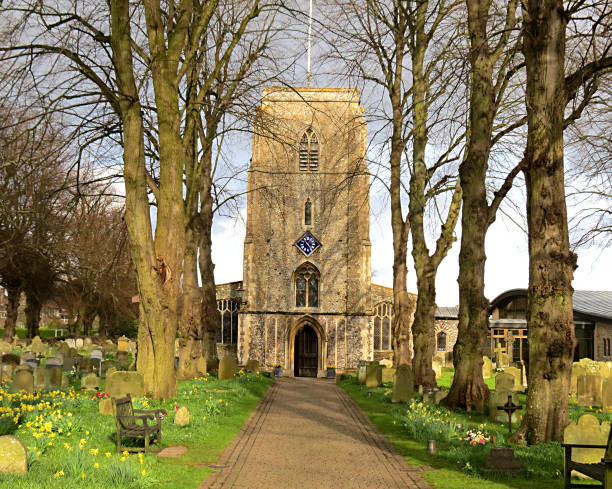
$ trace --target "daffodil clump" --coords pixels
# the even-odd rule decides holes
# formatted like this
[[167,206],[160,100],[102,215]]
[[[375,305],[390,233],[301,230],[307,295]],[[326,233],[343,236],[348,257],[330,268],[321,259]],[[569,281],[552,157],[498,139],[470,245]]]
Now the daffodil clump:
[[456,436],[456,420],[452,413],[447,410],[434,405],[414,400],[411,400],[407,407],[398,417],[399,424],[403,426],[412,439],[426,443],[429,440],[438,440],[436,441],[448,440]]

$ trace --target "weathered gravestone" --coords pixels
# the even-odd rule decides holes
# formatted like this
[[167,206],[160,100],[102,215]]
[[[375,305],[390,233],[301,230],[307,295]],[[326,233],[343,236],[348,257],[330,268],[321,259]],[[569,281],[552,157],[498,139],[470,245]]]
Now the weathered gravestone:
[[396,369],[392,368],[383,368],[382,371],[382,383],[391,382],[393,382],[396,371]]
[[437,352],[433,355],[432,360],[440,364],[442,367],[446,366],[446,361],[445,352]]
[[101,367],[101,373],[103,378],[108,376],[108,373],[109,369],[113,368],[114,366],[115,370],[119,370],[119,365],[117,361],[111,360],[107,360],[102,362]]
[[[593,444],[606,445],[610,428],[610,424],[606,422],[600,425],[598,419],[594,416],[590,414],[583,414],[576,423],[572,422],[564,429],[564,443],[575,444]],[[605,449],[594,449],[572,448],[572,460],[576,462],[585,463],[599,463],[605,454]]]
[[13,372],[16,367],[12,364],[6,364],[0,363],[0,381],[4,382],[6,381],[10,381],[13,377]]
[[15,371],[13,375],[13,390],[18,391],[23,390],[29,393],[34,393],[34,378],[31,369],[24,366],[19,366]]
[[435,358],[432,361],[432,368],[435,374],[435,378],[440,378],[442,374],[442,370],[443,364],[440,360]]
[[588,388],[591,393],[592,401],[591,405],[600,406],[602,405],[602,379],[601,375],[595,374],[587,374],[587,384]]
[[448,393],[447,391],[441,390],[437,390],[439,391],[434,391],[432,397],[432,401],[435,405],[439,405],[441,401],[447,397]]
[[25,445],[17,438],[13,436],[8,435],[4,436],[0,436],[0,473],[8,474],[23,475],[27,473],[27,454]]
[[56,350],[56,357],[60,358],[64,358],[70,356],[70,348],[68,344],[62,341]]
[[247,371],[254,372],[259,372],[259,362],[256,360],[248,360],[245,367]]
[[63,358],[60,358],[56,357],[54,358],[47,358],[45,361],[45,366],[48,367],[55,366],[62,367],[64,362],[63,363]]
[[82,341],[81,345],[82,344],[81,348],[86,348],[90,347],[93,343],[92,339],[88,337],[87,337]]
[[45,379],[45,385],[48,389],[48,387],[62,387],[62,368],[59,366],[51,366],[47,368],[47,375]]
[[112,402],[111,398],[104,398],[99,401],[99,413],[105,415],[109,415],[113,414],[113,409]]
[[37,354],[39,356],[43,356],[48,350],[47,345],[43,344],[39,336],[35,336],[32,340],[31,344],[29,345],[28,350],[33,352]]
[[497,374],[495,378],[495,390],[515,390],[515,377],[512,375],[504,371]]
[[115,372],[119,371],[119,369],[115,367],[110,367],[106,372],[106,378],[107,378]]
[[578,375],[577,380],[577,386],[576,390],[577,396],[577,402],[582,405],[589,406],[587,405],[592,405],[592,397],[588,389],[587,380],[586,374],[582,375]]
[[483,379],[487,379],[491,378],[492,374],[492,363],[491,359],[484,355],[483,360],[483,365],[482,369]]
[[0,340],[0,354],[6,353],[10,353],[12,350],[12,344],[2,340]]
[[63,360],[62,365],[63,370],[68,371],[72,370],[75,366],[75,358],[71,356],[65,356]]
[[129,365],[129,356],[127,351],[123,350],[117,352],[117,361],[120,365],[125,367],[126,369]]
[[358,383],[361,385],[365,385],[366,379],[366,373],[368,362],[366,361],[359,361],[358,366]]
[[515,367],[508,367],[504,369],[504,373],[512,375],[514,378],[514,386],[512,390],[522,390],[522,374],[520,369]]
[[24,352],[22,355],[20,360],[22,364],[26,363],[28,361],[33,360],[37,360],[36,354],[32,352]]
[[180,426],[186,426],[189,424],[190,420],[190,414],[188,408],[184,406],[181,406],[176,412],[174,418],[174,424]]
[[97,371],[97,363],[101,361],[98,359],[93,359],[89,357],[81,357],[79,363],[79,368],[81,371],[88,372],[92,372]]
[[452,367],[454,365],[453,361],[454,363],[453,351],[449,351],[444,353],[445,365],[448,366]]
[[64,373],[62,373],[61,378],[61,387],[64,388],[68,388],[70,385],[70,380],[68,376]]
[[380,366],[378,361],[369,362],[366,368],[366,380],[365,385],[368,387],[380,387],[382,380],[382,370]]
[[115,398],[125,397],[128,393],[133,397],[140,397],[144,396],[144,375],[138,372],[126,371],[117,371],[110,374],[107,373],[106,386],[106,393]]
[[38,367],[34,369],[34,387],[38,390],[46,388],[46,383],[47,371],[46,367]]
[[[201,355],[196,361],[196,366],[197,372],[201,375],[205,375],[207,372],[207,361],[205,357]],[[257,371],[259,371],[259,363],[257,366]],[[247,364],[247,371],[248,369],[248,362]]]
[[403,402],[409,402],[412,398],[414,394],[414,376],[412,370],[408,364],[401,364],[397,369],[394,378],[394,382],[392,396],[392,403]]
[[108,340],[104,343],[103,348],[104,353],[113,353],[113,354],[117,352],[117,345],[115,345],[112,341]]
[[[83,349],[85,345],[85,342],[83,338],[77,338],[75,341],[75,348],[78,349]],[[90,339],[90,343],[91,345],[91,341]]]
[[81,389],[87,391],[97,391],[100,389],[101,381],[99,377],[94,373],[90,373],[82,378],[81,383]]
[[127,337],[123,336],[117,340],[117,349],[119,353],[119,351],[128,352],[129,350],[129,341]]
[[[518,399],[518,394],[514,391],[495,388],[497,389],[490,394],[489,403],[489,415],[491,420],[502,423],[508,423],[508,415],[506,411],[496,409],[505,405],[508,401],[508,396],[512,396],[512,402],[517,405],[519,404]],[[518,412],[514,412],[512,416],[512,423],[518,422],[519,418]]]
[[602,385],[602,407],[608,410],[612,410],[612,378],[604,378]]
[[74,338],[67,338],[67,339],[63,341],[66,343],[69,348],[76,349],[76,342]]
[[235,357],[228,355],[222,357],[219,364],[218,374],[218,378],[221,380],[233,379],[235,376],[237,368],[237,363]]

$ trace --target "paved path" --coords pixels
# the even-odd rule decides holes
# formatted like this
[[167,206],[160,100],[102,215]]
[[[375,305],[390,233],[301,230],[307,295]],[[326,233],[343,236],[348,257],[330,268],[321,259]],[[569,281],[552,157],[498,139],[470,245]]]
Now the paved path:
[[209,476],[198,489],[421,489],[431,488],[421,478],[421,469],[409,466],[346,393],[332,382],[321,379],[283,378],[273,384],[234,440],[217,462],[221,469]]

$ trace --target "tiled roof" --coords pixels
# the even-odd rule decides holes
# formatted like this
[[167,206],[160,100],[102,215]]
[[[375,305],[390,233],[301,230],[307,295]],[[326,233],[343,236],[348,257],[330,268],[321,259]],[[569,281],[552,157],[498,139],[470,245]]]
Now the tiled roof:
[[458,306],[454,306],[450,307],[436,307],[435,317],[441,319],[441,318],[452,319],[458,319]]

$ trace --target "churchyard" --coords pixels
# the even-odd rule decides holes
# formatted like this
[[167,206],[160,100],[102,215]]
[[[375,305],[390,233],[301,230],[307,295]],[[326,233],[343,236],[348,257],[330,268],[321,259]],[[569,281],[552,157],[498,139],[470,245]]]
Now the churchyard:
[[[155,401],[144,390],[142,375],[133,370],[133,342],[127,338],[97,344],[88,339],[67,340],[52,346],[36,338],[31,342],[17,340],[12,344],[0,342],[1,373],[0,396],[0,487],[27,488],[104,487],[123,488],[171,487],[176,488],[196,488],[213,469],[214,463],[236,434],[273,380],[263,374],[235,369],[227,380],[218,380],[216,372],[203,374],[196,379],[178,383],[177,396],[165,401]],[[117,452],[115,441],[115,424],[110,396],[121,397],[131,392],[135,409],[164,409],[161,443],[151,453]]]
[[[366,413],[373,422],[389,439],[410,465],[423,466],[425,480],[437,489],[478,488],[496,489],[509,488],[562,488],[564,455],[562,446],[555,442],[529,446],[510,445],[520,463],[520,470],[516,473],[488,469],[487,460],[492,448],[509,445],[508,416],[506,412],[496,409],[507,403],[509,394],[514,403],[523,407],[512,416],[512,432],[518,429],[527,398],[525,376],[518,367],[497,367],[485,356],[483,375],[491,393],[487,409],[483,412],[450,411],[440,405],[451,385],[454,372],[451,364],[440,358],[434,358],[438,389],[424,392],[413,391],[410,387],[394,388],[394,382],[410,383],[412,375],[408,367],[401,371],[373,362],[362,362],[356,375],[343,375],[339,383]],[[570,425],[564,430],[564,443],[606,445],[612,417],[612,362],[597,362],[584,359],[573,364],[569,409]],[[598,463],[604,455],[604,449],[573,449],[572,460],[587,463]],[[435,453],[429,453],[428,446],[432,439],[435,443]],[[574,478],[574,482],[586,483],[584,479]]]

